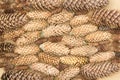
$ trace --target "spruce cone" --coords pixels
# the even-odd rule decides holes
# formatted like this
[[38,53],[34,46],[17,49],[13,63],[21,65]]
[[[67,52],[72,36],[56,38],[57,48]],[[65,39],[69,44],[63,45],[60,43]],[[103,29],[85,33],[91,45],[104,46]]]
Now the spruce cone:
[[82,11],[87,12],[93,10],[102,8],[108,4],[110,2],[107,0],[83,0],[85,1],[81,0],[65,0],[63,4],[63,7],[68,10],[71,11],[77,12]]
[[41,36],[46,37],[54,36],[58,36],[62,35],[67,34],[71,31],[71,29],[70,25],[66,24],[59,24],[57,25],[52,25],[42,30]]
[[22,55],[21,57],[21,55],[13,59],[11,59],[10,63],[16,66],[23,65],[27,65],[31,64],[35,62],[38,62],[38,58],[34,55]]
[[86,44],[83,38],[79,37],[80,38],[77,38],[73,36],[66,35],[64,36],[63,37],[61,42],[66,45],[71,47],[75,47],[85,45]]
[[70,52],[71,55],[86,56],[91,56],[97,52],[98,52],[98,49],[97,48],[93,46],[85,45],[86,46],[76,47],[72,48]]
[[120,19],[119,21],[120,12],[116,10],[100,9],[102,10],[97,10],[93,13],[92,20],[90,20],[94,23],[98,25],[102,25],[109,26],[112,28],[120,27]]
[[117,72],[119,69],[119,67],[117,63],[113,63],[108,61],[106,62],[94,63],[90,63],[86,65],[85,64],[82,68],[81,66],[81,71],[80,69],[82,76],[83,76],[87,79],[89,80],[94,79],[101,78],[107,76],[108,76],[113,73]]
[[60,24],[68,21],[73,17],[74,13],[69,12],[65,10],[63,10],[63,11],[57,14],[55,14],[48,18],[48,23],[51,24]]
[[4,32],[3,35],[2,35],[5,40],[11,40],[17,38],[21,35],[24,34],[25,31],[24,30],[20,28],[21,29],[7,31]]
[[44,20],[33,20],[27,23],[27,24],[23,26],[23,29],[26,31],[39,31],[43,29],[48,26],[47,22]]
[[29,18],[34,19],[48,19],[48,17],[49,17],[53,14],[51,12],[47,11],[32,11],[30,12],[29,12],[26,14]]
[[87,57],[83,57],[75,56],[63,56],[61,57],[60,58],[60,62],[64,64],[75,66],[81,66],[88,63],[89,61]]
[[75,37],[84,36],[90,33],[94,32],[98,30],[98,27],[94,25],[90,24],[83,24],[85,25],[78,26],[72,29],[73,30],[69,33],[72,35],[77,36]]
[[17,46],[14,51],[16,53],[22,55],[35,54],[36,54],[40,51],[39,46],[38,46],[34,44],[30,44],[32,45],[21,46]]
[[86,41],[91,42],[98,42],[103,41],[110,40],[112,36],[112,34],[106,31],[107,32],[101,31],[97,31],[95,32],[94,32],[90,34],[88,34],[85,38]]
[[56,68],[54,66],[43,63],[32,63],[34,64],[30,65],[30,67],[32,70],[36,70],[46,74],[46,75],[57,76],[59,74],[59,70]]
[[40,38],[40,31],[36,31],[34,32],[28,32],[20,36],[21,37],[17,39],[16,43],[18,46],[27,45],[33,43]]
[[60,56],[64,55],[68,55],[70,50],[69,49],[69,48],[62,44],[58,43],[44,42],[46,43],[41,44],[40,47],[44,52],[49,52],[47,53],[54,54]]
[[16,45],[10,42],[3,42],[1,43],[0,44],[0,52],[3,52],[7,53],[14,52],[15,46]]
[[15,29],[19,27],[21,27],[27,23],[29,21],[26,15],[26,13],[13,13],[11,14],[1,14],[0,19],[0,31],[3,31],[11,29]]
[[38,57],[40,61],[41,62],[53,65],[59,65],[60,60],[59,57],[51,55],[49,55],[45,53],[40,53],[39,52]]
[[70,21],[70,25],[73,27],[80,25],[82,25],[88,22],[89,21],[89,17],[86,15],[77,15],[79,16],[74,16]]
[[70,67],[68,68],[64,69],[66,70],[61,71],[57,78],[57,80],[70,80],[74,77],[79,74],[80,70],[78,67]]
[[[41,10],[46,11],[44,10],[52,11],[56,9],[60,8],[63,2],[63,0],[28,0],[20,2],[23,3],[21,2],[26,3],[26,5],[36,10]],[[21,0],[17,0],[19,1]]]
[[42,80],[43,75],[42,74],[42,73],[36,71],[30,70],[10,70],[8,71],[2,75],[1,79],[4,80]]
[[108,52],[100,52],[90,57],[90,62],[97,62],[106,61],[114,58],[115,57],[115,53],[110,51],[106,51]]

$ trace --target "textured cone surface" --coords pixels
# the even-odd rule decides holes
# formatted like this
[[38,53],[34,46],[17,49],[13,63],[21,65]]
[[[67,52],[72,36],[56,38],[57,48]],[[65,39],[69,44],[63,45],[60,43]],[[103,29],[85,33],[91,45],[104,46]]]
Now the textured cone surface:
[[23,45],[27,45],[33,43],[40,38],[40,32],[38,31],[34,31],[36,32],[28,32],[20,36],[21,37],[17,39],[16,44],[20,46]]
[[112,35],[111,33],[102,31],[97,31],[95,32],[94,32],[90,34],[88,34],[85,38],[86,41],[91,42],[98,42],[108,40],[110,40]]
[[38,31],[44,29],[46,27],[47,27],[48,24],[47,23],[45,20],[33,20],[29,22],[27,23],[29,24],[24,25],[23,28],[25,31]]
[[82,68],[81,66],[81,72],[82,76],[83,76],[88,79],[92,79],[101,78],[107,76],[108,76],[113,73],[117,72],[119,69],[119,67],[117,63],[113,63],[108,61],[106,62],[94,63],[90,63],[86,65],[85,64]]
[[39,52],[40,51],[39,46],[38,46],[34,44],[30,44],[32,45],[20,46],[16,47],[14,52],[19,54],[22,55],[35,54]]
[[55,14],[48,18],[48,23],[53,24],[58,24],[63,23],[70,20],[73,16],[74,14],[65,10],[63,10],[63,11],[57,14]]
[[20,29],[14,30],[10,31],[12,30],[4,32],[3,34],[3,38],[6,40],[10,40],[18,37],[24,33],[24,29],[23,31],[20,27]]
[[31,65],[30,64],[30,68],[34,70],[36,70],[46,74],[46,75],[50,75],[55,76],[59,74],[59,70],[53,66],[43,63],[35,63]]
[[96,47],[88,45],[85,46],[77,47],[72,48],[70,52],[71,55],[75,55],[84,56],[90,56],[96,53],[97,51],[98,53],[98,49]]
[[[103,25],[110,26],[112,28],[120,27],[120,21],[119,16],[120,18],[120,12],[116,10],[100,9],[102,10],[96,10],[93,14],[92,18],[92,22],[98,25]],[[104,17],[103,18],[103,16],[104,16]]]
[[31,64],[35,62],[38,62],[38,58],[36,56],[32,55],[25,55],[21,56],[21,55],[15,58],[10,61],[12,64],[17,66],[20,65],[27,65]]
[[98,30],[97,26],[90,24],[83,24],[85,25],[78,26],[72,29],[73,30],[69,33],[72,35],[73,35],[77,37],[82,36],[84,36],[92,32],[94,32]]
[[107,51],[109,52],[100,52],[90,57],[90,62],[97,62],[106,61],[111,59],[115,57],[115,53],[113,52]]
[[14,52],[15,46],[13,43],[9,42],[4,42],[0,43],[0,52],[4,52],[9,53],[10,52]]
[[52,15],[52,13],[48,11],[32,11],[30,12],[29,12],[26,14],[29,18],[34,19],[46,19]]
[[68,55],[69,53],[69,47],[68,49],[65,45],[58,43],[44,42],[46,43],[41,44],[40,47],[44,52],[48,52],[48,53],[57,55],[61,56],[64,55]]
[[88,22],[89,21],[89,17],[86,15],[77,15],[79,16],[74,16],[70,21],[70,25],[73,27],[80,25],[82,25]]
[[6,72],[2,75],[1,79],[4,80],[42,80],[43,75],[41,73],[31,70],[11,70]]
[[71,11],[77,12],[82,11],[89,11],[97,9],[102,8],[108,4],[110,2],[107,0],[85,0],[87,1],[79,0],[65,0],[63,4],[63,7],[68,10]]
[[57,25],[52,25],[42,30],[42,32],[41,36],[45,37],[56,36],[67,34],[71,31],[71,29],[70,25],[66,24],[61,24]]
[[81,46],[86,44],[84,40],[85,39],[78,37],[80,38],[77,38],[73,36],[66,35],[64,36],[63,37],[61,42],[64,44],[72,47],[77,46]]
[[27,18],[25,13],[15,13],[11,14],[2,14],[0,17],[0,29],[4,31],[5,30],[14,29],[20,27],[21,27],[27,23],[29,21],[28,18]]
[[53,65],[59,65],[60,60],[59,57],[54,56],[46,54],[47,53],[40,53],[39,52],[38,57],[40,61],[41,62]]
[[67,68],[60,72],[60,73],[57,78],[59,79],[57,80],[69,80],[73,78],[74,77],[79,74],[80,70],[78,67],[70,67],[68,68]]
[[83,57],[73,56],[64,56],[60,57],[60,62],[64,64],[77,66],[81,66],[87,63],[88,63],[88,58],[87,57]]
[[[32,7],[33,9],[35,9],[35,10],[43,10],[43,11],[46,11],[47,10],[47,11],[53,11],[53,10],[60,8],[63,2],[63,0],[27,0],[26,2],[28,2],[28,4],[30,4],[30,7]],[[29,6],[29,5],[28,6]]]

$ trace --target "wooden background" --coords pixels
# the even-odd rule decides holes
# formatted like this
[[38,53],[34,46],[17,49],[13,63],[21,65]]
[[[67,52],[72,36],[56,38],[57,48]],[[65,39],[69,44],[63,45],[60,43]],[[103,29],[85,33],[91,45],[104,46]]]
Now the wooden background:
[[[108,7],[106,8],[110,9],[113,9],[120,10],[120,0],[110,0],[110,3]],[[120,71],[114,74],[109,77],[104,78],[100,79],[97,80],[120,80]],[[3,72],[4,74],[4,71],[1,67],[0,70],[0,78],[2,74]],[[2,79],[0,79],[0,80],[1,80]]]

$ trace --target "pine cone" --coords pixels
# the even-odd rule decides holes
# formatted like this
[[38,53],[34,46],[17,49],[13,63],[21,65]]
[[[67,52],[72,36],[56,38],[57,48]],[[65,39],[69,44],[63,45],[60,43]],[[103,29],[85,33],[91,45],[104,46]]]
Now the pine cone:
[[86,57],[73,56],[64,56],[60,57],[60,62],[64,64],[70,65],[74,66],[72,65],[77,66],[81,66],[87,63],[88,63],[88,58]]
[[48,18],[48,23],[51,24],[60,24],[68,21],[73,17],[74,13],[69,12],[65,10],[63,10],[63,11],[57,14],[55,14]]
[[63,2],[63,0],[28,0],[25,2],[29,4],[26,5],[29,6],[36,10],[41,10],[46,11],[44,10],[52,11],[56,9],[60,8]]
[[58,36],[66,34],[70,32],[71,30],[71,29],[70,25],[66,24],[60,24],[58,25],[52,25],[42,30],[41,36],[46,37],[54,36]]
[[81,46],[86,44],[83,38],[79,37],[80,38],[77,38],[73,36],[66,35],[64,36],[63,37],[61,42],[66,45],[73,47]]
[[48,26],[47,22],[44,20],[33,20],[27,23],[27,24],[23,26],[23,29],[26,31],[39,31],[43,29]]
[[30,65],[30,67],[32,70],[36,70],[46,74],[46,75],[57,76],[59,74],[59,70],[56,68],[50,65],[43,63],[33,63],[35,64]]
[[21,46],[17,46],[14,51],[16,53],[22,55],[35,54],[36,54],[40,51],[39,46],[38,46],[34,44],[30,44],[32,45]]
[[90,57],[90,62],[97,62],[106,61],[114,58],[115,57],[115,53],[110,51],[106,51],[108,52],[100,52]]
[[21,37],[17,39],[16,43],[18,46],[27,45],[33,43],[40,38],[40,31],[36,31],[34,32],[28,32],[20,36]]
[[85,45],[86,46],[76,47],[72,48],[70,52],[71,55],[75,55],[84,56],[90,56],[96,53],[97,51],[98,53],[98,49],[97,48],[93,46]]
[[19,27],[21,27],[27,23],[29,21],[26,15],[26,13],[14,13],[10,14],[1,14],[0,19],[0,30],[4,31],[7,30],[11,29],[15,29]]
[[3,42],[1,43],[0,44],[0,52],[3,52],[7,53],[14,52],[15,46],[16,45],[10,42]]
[[113,73],[117,72],[119,69],[119,68],[118,64],[107,61],[107,62],[94,63],[90,63],[86,65],[85,64],[82,68],[81,66],[81,71],[80,69],[82,76],[83,76],[87,79],[91,79],[89,80],[94,79],[101,78],[107,76],[108,76]]
[[69,48],[62,44],[58,43],[44,42],[46,43],[41,44],[40,47],[44,52],[49,52],[47,53],[58,55],[58,56],[67,55],[69,54]]
[[42,80],[43,75],[42,74],[42,73],[36,71],[30,70],[10,70],[6,72],[2,75],[1,79],[4,80],[16,80],[14,79],[19,80]]
[[88,34],[85,38],[86,41],[91,42],[98,42],[103,41],[110,40],[112,36],[112,34],[106,31],[107,32],[101,31],[97,31],[95,32],[94,32],[90,34]]
[[98,30],[98,27],[94,25],[90,24],[83,24],[85,25],[78,26],[72,29],[73,30],[69,33],[72,35],[77,36],[75,37],[84,36],[90,33],[94,32]]
[[97,10],[93,13],[92,20],[90,20],[94,23],[98,25],[102,25],[109,26],[112,28],[120,27],[120,19],[119,21],[120,12],[116,10],[100,9],[102,10]]
[[70,25],[73,27],[80,25],[82,25],[88,22],[89,21],[89,17],[86,15],[77,15],[79,16],[74,16],[70,21]]
[[66,70],[61,71],[57,78],[57,80],[70,80],[74,77],[79,74],[80,70],[78,67],[70,67],[68,68],[64,69]]
[[108,4],[110,2],[107,0],[83,0],[85,1],[81,0],[65,0],[63,4],[63,7],[68,10],[71,11],[77,12],[82,11],[87,12],[93,10],[102,8]]
[[41,62],[53,65],[59,65],[60,60],[59,57],[51,55],[49,55],[45,53],[40,53],[39,52],[38,57],[40,61]]
[[5,40],[11,40],[17,38],[23,34],[24,34],[25,31],[24,30],[20,28],[21,29],[7,31],[4,32],[3,35],[2,35]]
[[29,18],[34,19],[48,19],[48,17],[49,17],[53,14],[51,12],[47,11],[32,11],[30,12],[29,12],[26,14]]
[[32,55],[23,55],[21,56],[21,55],[15,58],[10,60],[10,63],[16,66],[23,65],[27,65],[31,64],[35,62],[38,62],[38,58],[36,56]]

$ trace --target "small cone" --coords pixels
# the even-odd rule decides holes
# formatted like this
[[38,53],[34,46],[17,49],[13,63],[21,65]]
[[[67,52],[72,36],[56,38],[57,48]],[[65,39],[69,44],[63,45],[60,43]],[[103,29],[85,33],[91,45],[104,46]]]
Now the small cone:
[[27,45],[33,43],[40,38],[40,31],[36,31],[34,32],[28,32],[20,36],[21,37],[17,39],[16,44],[19,46]]
[[49,26],[46,28],[42,30],[42,32],[41,36],[44,37],[58,36],[62,35],[67,34],[71,31],[71,29],[70,25],[66,24],[59,24],[57,25],[53,25]]
[[51,24],[60,24],[68,21],[72,18],[74,14],[65,10],[63,10],[63,11],[57,14],[55,14],[48,18],[48,23]]
[[47,53],[58,55],[58,56],[67,55],[69,54],[69,48],[62,44],[58,43],[44,42],[46,43],[41,44],[40,47],[44,52],[49,52]]
[[32,45],[20,46],[16,47],[14,52],[21,55],[25,55],[32,54],[36,54],[40,51],[39,46],[38,46],[34,44],[30,44]]
[[36,56],[32,55],[22,55],[21,57],[21,55],[13,59],[11,59],[10,63],[16,66],[23,65],[28,65],[33,63],[38,62],[38,58]]
[[80,70],[78,67],[70,67],[68,68],[67,68],[60,72],[60,73],[57,78],[57,80],[70,80],[74,77],[79,74]]
[[45,28],[45,26],[46,28],[48,24],[47,23],[45,20],[33,20],[27,23],[27,24],[23,26],[23,29],[26,31],[39,31]]
[[31,65],[30,64],[30,68],[33,70],[36,70],[41,72],[47,75],[56,76],[59,74],[59,70],[56,68],[50,65],[43,63],[35,63]]
[[109,40],[111,39],[112,35],[111,33],[102,31],[97,31],[95,32],[94,32],[90,34],[88,34],[85,38],[86,41],[91,42],[97,42]]
[[94,63],[90,63],[86,65],[85,64],[82,68],[81,66],[81,70],[80,70],[83,77],[85,77],[87,79],[94,79],[106,77],[113,73],[117,72],[118,70],[119,72],[119,67],[117,63],[113,63],[108,61],[106,62]]
[[61,58],[60,56],[60,61],[61,63],[73,66],[81,66],[88,63],[89,62],[87,57],[83,57],[75,56],[62,56]]

